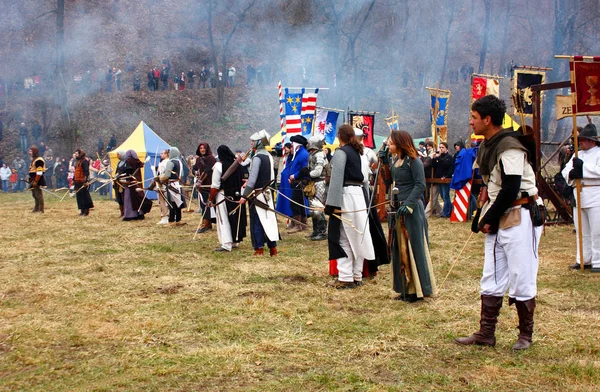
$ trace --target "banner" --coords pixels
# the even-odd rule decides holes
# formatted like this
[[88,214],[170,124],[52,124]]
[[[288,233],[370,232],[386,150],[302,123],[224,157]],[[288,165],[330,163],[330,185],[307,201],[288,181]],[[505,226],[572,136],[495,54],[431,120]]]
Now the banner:
[[309,138],[313,133],[314,121],[318,91],[318,88],[311,93],[304,92],[302,96],[301,120],[302,128],[302,136]]
[[531,117],[533,112],[532,104],[533,104],[532,98],[533,94],[531,90],[531,86],[544,83],[545,77],[545,71],[532,69],[522,69],[515,67],[514,69],[513,84],[512,88],[513,94],[516,98],[515,102],[519,107],[515,106],[514,111],[515,116],[522,112],[527,117]]
[[572,99],[571,95],[556,95],[556,119],[559,120],[568,117],[572,117]]
[[493,95],[499,97],[499,79],[492,77],[484,77],[473,73],[472,80],[472,89],[471,100],[472,102],[487,95]]
[[363,144],[367,147],[374,149],[375,148],[374,135],[374,115],[370,114],[364,114],[349,112],[349,117],[350,123],[354,128],[358,128],[363,130]]
[[571,89],[574,97],[573,108],[573,113],[580,115],[591,115],[600,114],[600,92],[598,84],[600,81],[600,57],[588,57],[584,58],[580,56],[576,56],[570,60],[571,82]]
[[287,87],[285,90],[285,96],[284,100],[285,104],[285,121],[286,133],[291,136],[302,132],[301,121],[302,97],[303,93],[297,93],[295,94],[289,93]]
[[326,144],[334,144],[335,140],[337,136],[337,122],[339,117],[339,113],[334,111],[325,110],[317,109],[315,119],[315,135],[319,134],[324,136]]
[[432,136],[432,139],[435,145],[441,142],[447,142],[447,116],[451,91],[437,88],[432,88],[426,87],[430,94],[430,120]]
[[444,96],[440,93],[436,100],[436,95],[434,91],[430,90],[431,98],[430,123],[434,123],[433,115],[437,115],[436,116],[435,126],[447,126],[447,115],[448,102],[450,97],[449,94],[446,96]]

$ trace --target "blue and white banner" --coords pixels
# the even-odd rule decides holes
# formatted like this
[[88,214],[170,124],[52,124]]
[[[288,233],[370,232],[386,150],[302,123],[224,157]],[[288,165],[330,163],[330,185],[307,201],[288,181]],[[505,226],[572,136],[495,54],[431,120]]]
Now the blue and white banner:
[[339,117],[339,113],[334,111],[325,110],[317,109],[316,116],[315,132],[313,133],[323,135],[327,144],[334,144],[335,140],[337,136],[337,122]]

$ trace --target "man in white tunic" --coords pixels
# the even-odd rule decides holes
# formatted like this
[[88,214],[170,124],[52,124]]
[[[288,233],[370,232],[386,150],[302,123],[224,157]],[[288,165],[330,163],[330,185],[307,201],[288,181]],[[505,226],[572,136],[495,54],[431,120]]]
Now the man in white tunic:
[[[580,179],[582,186],[580,200],[576,200],[576,204],[581,208],[581,224],[583,248],[584,267],[596,273],[600,273],[600,147],[600,143],[596,127],[592,124],[588,124],[578,135],[579,149],[578,158],[572,157],[563,169],[562,174],[568,184],[574,186],[575,179]],[[576,263],[569,268],[580,269],[580,256],[579,241],[577,241]],[[575,207],[573,213],[576,229],[578,229],[577,214]]]
[[480,220],[473,223],[473,231],[480,231],[486,234],[483,273],[480,283],[481,305],[480,330],[470,336],[456,339],[458,344],[496,346],[495,329],[504,294],[508,291],[509,305],[515,303],[519,319],[519,337],[512,350],[520,350],[529,348],[532,340],[535,299],[537,291],[538,249],[544,219],[540,219],[538,191],[535,185],[535,174],[528,160],[528,152],[518,139],[519,133],[509,129],[502,129],[502,123],[506,110],[505,103],[492,94],[473,102],[470,124],[475,134],[484,136],[485,140],[481,145],[476,164],[486,186],[489,197],[483,206]]

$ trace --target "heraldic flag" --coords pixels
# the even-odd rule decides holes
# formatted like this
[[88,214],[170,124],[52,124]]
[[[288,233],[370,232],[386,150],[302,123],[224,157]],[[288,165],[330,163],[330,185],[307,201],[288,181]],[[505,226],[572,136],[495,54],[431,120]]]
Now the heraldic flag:
[[355,113],[349,112],[350,123],[354,128],[358,128],[363,130],[363,143],[365,147],[371,148],[375,148],[374,135],[374,115],[369,114],[365,114]]
[[520,104],[521,108],[515,107],[515,114],[519,114],[521,112],[526,115],[532,115],[533,111],[532,103],[533,105],[531,86],[544,83],[545,71],[538,71],[526,70],[515,68],[515,77],[513,78],[514,82],[513,88],[514,94],[518,94],[517,101]]
[[443,97],[436,97],[432,92],[431,99],[431,108],[434,109],[430,111],[430,121],[433,122],[433,114],[436,104],[436,100],[438,104],[437,113],[437,118],[435,124],[437,126],[443,126],[447,125],[447,121],[446,117],[449,98],[449,96]]
[[337,134],[337,123],[339,116],[338,112],[326,110],[318,109],[316,113],[315,126],[315,134],[320,134],[324,136],[326,144],[334,144]]
[[301,118],[302,104],[302,93],[289,93],[286,87],[284,100],[285,102],[285,119],[286,133],[289,135],[301,134],[302,130],[302,122]]
[[302,99],[301,116],[302,132],[302,136],[309,137],[313,134],[314,121],[315,117],[316,105],[318,92],[318,88],[311,93],[307,92],[303,92]]
[[599,89],[600,79],[600,57],[588,57],[576,56],[570,61],[571,81],[571,87],[573,99],[573,105],[572,112],[577,115],[590,114],[600,114],[600,93]]
[[472,80],[472,102],[487,95],[493,95],[499,98],[499,80],[492,78],[487,78],[478,76],[474,76]]

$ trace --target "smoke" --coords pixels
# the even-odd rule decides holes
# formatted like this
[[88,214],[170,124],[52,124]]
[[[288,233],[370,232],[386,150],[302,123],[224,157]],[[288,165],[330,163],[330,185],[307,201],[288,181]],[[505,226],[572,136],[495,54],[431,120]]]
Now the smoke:
[[[485,26],[485,2],[459,0],[454,2],[394,0],[381,1],[365,0],[343,1],[294,0],[290,1],[257,0],[233,34],[228,49],[228,61],[235,66],[242,81],[248,64],[261,68],[273,90],[273,106],[264,109],[277,122],[276,82],[281,79],[285,86],[322,87],[318,103],[323,106],[381,112],[376,119],[376,134],[387,134],[383,119],[393,107],[400,116],[400,126],[419,138],[429,133],[429,94],[424,87],[439,87],[453,91],[448,113],[450,142],[468,133],[469,83],[460,77],[460,70],[466,66],[478,70],[484,30],[488,28],[490,40],[485,55],[484,73],[506,75],[501,87],[501,97],[507,99],[510,93],[508,72],[509,64],[547,66],[554,53],[553,44],[563,33],[564,53],[593,54],[600,46],[595,34],[600,23],[597,1],[581,0],[572,3],[552,0],[491,2],[490,25]],[[141,72],[143,85],[149,66],[160,65],[163,58],[170,58],[174,73],[193,68],[198,71],[209,58],[210,51],[207,31],[208,1],[186,0],[162,0],[96,1],[66,2],[65,23],[65,43],[66,79],[72,88],[73,78],[90,71],[98,80],[103,77],[108,67],[124,68],[127,55]],[[4,78],[15,81],[38,73],[50,80],[54,71],[56,36],[54,9],[57,1],[21,0],[5,5],[0,20],[0,33],[6,43],[0,50]],[[213,20],[216,45],[221,49],[249,0],[215,1]],[[115,107],[113,112],[105,114],[115,125],[130,122],[132,107]],[[69,94],[70,105],[75,108],[98,90],[93,89],[79,94]],[[565,19],[565,26],[556,26],[556,17],[563,11],[572,17]],[[565,75],[549,73],[547,81],[555,81]],[[565,9],[554,10],[555,2]],[[455,73],[459,73],[459,81],[452,80]]]

